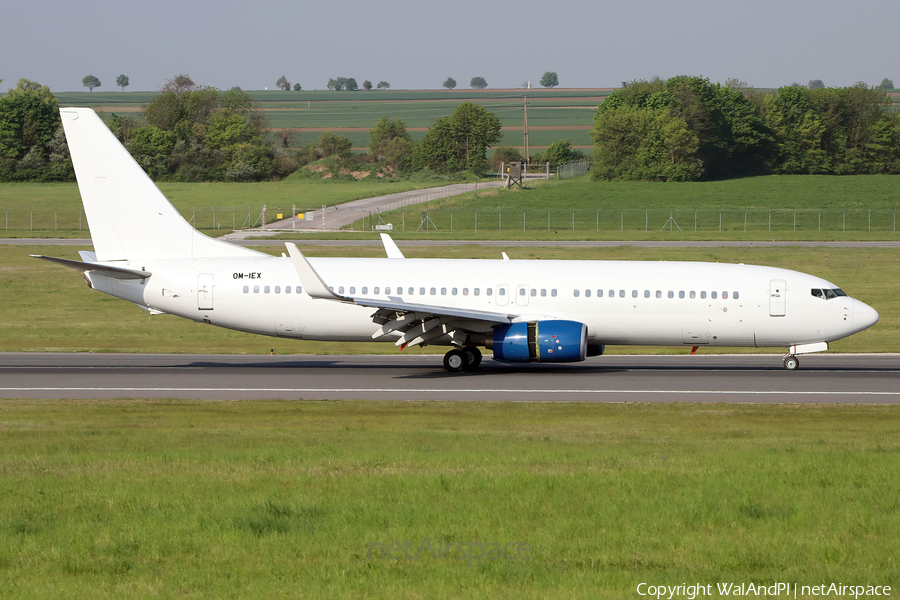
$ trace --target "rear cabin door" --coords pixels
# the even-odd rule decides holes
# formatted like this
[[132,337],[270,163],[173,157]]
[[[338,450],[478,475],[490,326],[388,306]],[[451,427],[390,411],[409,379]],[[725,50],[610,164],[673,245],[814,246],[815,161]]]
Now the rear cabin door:
[[213,281],[214,278],[213,274],[206,273],[198,274],[197,303],[198,301],[198,310],[214,310],[214,305],[213,292],[214,288]]
[[786,312],[786,280],[770,280],[769,299],[770,316],[777,317],[785,316]]

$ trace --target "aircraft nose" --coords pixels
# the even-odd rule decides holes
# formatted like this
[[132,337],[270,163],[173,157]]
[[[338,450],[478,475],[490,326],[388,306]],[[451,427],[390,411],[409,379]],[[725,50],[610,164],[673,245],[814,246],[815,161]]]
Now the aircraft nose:
[[880,317],[877,311],[863,302],[853,299],[853,326],[856,331],[861,331],[870,327],[877,323]]

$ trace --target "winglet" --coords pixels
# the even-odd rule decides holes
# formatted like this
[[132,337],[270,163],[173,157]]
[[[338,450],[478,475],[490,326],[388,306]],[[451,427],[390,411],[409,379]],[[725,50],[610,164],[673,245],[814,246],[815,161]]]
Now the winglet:
[[506,252],[501,252],[503,260],[510,260]]
[[388,234],[380,233],[383,244],[385,250],[388,258],[405,258],[405,257],[400,250],[396,244]]
[[285,242],[285,245],[291,258],[304,290],[313,298],[336,300],[346,302],[353,302],[353,300],[333,293],[310,264],[308,260],[296,246],[293,242]]

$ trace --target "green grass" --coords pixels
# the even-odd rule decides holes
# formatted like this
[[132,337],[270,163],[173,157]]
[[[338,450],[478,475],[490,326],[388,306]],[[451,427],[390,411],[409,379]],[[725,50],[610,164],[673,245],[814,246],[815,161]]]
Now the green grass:
[[[415,232],[426,210],[440,231],[420,234],[433,239],[706,239],[755,240],[776,238],[782,240],[897,240],[896,219],[898,176],[768,176],[716,182],[686,183],[594,182],[586,176],[565,181],[529,182],[525,189],[482,191],[383,214],[385,221],[393,223],[399,238]],[[346,181],[309,181],[290,179],[281,182],[245,183],[163,183],[159,185],[188,220],[194,218],[198,227],[213,234],[229,231],[233,225],[258,224],[261,206],[266,203],[270,215],[290,213],[292,205],[307,210],[377,195],[443,185],[443,180]],[[76,184],[46,184],[0,183],[0,212],[8,207],[8,229],[0,230],[10,237],[84,237],[86,226],[78,227],[81,207]],[[660,231],[671,213],[682,230]],[[475,231],[475,208],[481,214]],[[694,231],[695,209],[699,227]],[[30,208],[34,209],[34,233]],[[547,225],[548,210],[551,218],[549,232]],[[575,210],[575,232],[571,228]],[[449,220],[453,209],[453,230]]]
[[[109,401],[0,401],[0,573],[6,598],[88,597],[305,598],[635,598],[637,583],[795,582],[805,585],[833,582],[898,586],[898,437],[900,418],[897,406],[320,402]],[[415,557],[416,548],[426,540],[433,544],[529,544],[528,560]],[[377,545],[410,542],[410,558],[380,558]]]
[[[60,351],[190,353],[238,353],[265,354],[274,348],[278,354],[303,353],[326,354],[359,353],[397,354],[394,344],[321,342],[290,340],[253,335],[207,326],[168,315],[150,315],[130,303],[88,289],[78,272],[27,257],[30,253],[77,259],[77,247],[0,246],[0,331],[0,351]],[[630,248],[512,248],[507,251],[513,259],[679,260],[757,264],[788,268],[818,275],[842,287],[847,293],[877,308],[882,320],[874,327],[831,345],[834,352],[900,352],[900,303],[894,285],[900,278],[900,249],[745,248],[677,249]],[[470,246],[404,248],[407,257],[498,258],[502,248]],[[305,246],[299,246],[309,256],[384,256],[381,247],[333,247]],[[620,346],[607,348],[610,353],[684,353],[686,348],[653,348]],[[404,352],[443,353],[442,348],[416,348]],[[271,254],[281,255],[284,245],[267,248]]]

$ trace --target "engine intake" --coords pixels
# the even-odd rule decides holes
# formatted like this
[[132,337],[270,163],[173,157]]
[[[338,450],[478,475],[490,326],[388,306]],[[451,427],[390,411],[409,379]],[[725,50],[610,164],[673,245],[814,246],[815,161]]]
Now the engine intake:
[[576,362],[585,360],[587,352],[587,326],[579,322],[563,320],[546,320],[534,322],[523,322],[497,326],[494,330],[492,342],[494,360],[508,362]]

